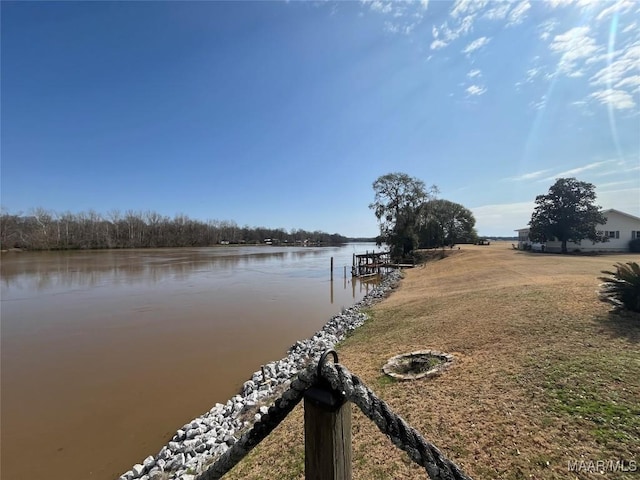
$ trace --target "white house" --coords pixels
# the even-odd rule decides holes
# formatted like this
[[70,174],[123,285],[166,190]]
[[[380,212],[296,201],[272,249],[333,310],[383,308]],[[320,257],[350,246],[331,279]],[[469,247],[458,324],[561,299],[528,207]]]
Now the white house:
[[[629,250],[629,242],[633,239],[640,238],[640,218],[630,214],[613,209],[603,210],[603,214],[608,219],[604,225],[598,225],[596,229],[600,235],[607,237],[608,241],[595,243],[589,240],[582,240],[580,244],[569,242],[567,244],[567,250],[570,252],[578,250],[582,252],[593,252],[597,251],[608,252],[624,252]],[[522,249],[530,247],[532,243],[529,239],[529,227],[516,230],[518,233],[518,248]],[[556,240],[546,242],[545,250],[549,252],[561,252],[561,242]]]

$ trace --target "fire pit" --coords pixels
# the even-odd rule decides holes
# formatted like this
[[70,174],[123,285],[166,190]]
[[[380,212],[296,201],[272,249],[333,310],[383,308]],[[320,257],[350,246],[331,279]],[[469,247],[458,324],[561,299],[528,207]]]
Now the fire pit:
[[389,359],[382,369],[385,374],[391,377],[402,380],[412,380],[439,375],[453,363],[453,355],[431,350],[423,350],[395,356]]

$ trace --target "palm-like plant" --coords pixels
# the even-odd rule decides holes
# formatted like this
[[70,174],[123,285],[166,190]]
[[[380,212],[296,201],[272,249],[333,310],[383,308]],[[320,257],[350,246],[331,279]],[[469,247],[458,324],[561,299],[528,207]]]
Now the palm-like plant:
[[601,271],[609,277],[598,277],[604,282],[600,286],[599,298],[603,301],[613,304],[616,310],[628,310],[636,312],[640,312],[640,265],[635,262],[627,262],[626,264],[620,263],[615,264],[616,271]]

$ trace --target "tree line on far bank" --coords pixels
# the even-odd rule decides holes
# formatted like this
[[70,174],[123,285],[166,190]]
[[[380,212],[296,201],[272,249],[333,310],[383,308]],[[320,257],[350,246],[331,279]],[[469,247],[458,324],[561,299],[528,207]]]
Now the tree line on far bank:
[[267,241],[273,244],[290,245],[333,245],[345,243],[349,240],[341,235],[316,231],[275,229],[262,227],[239,226],[233,221],[210,220],[205,222],[189,218],[187,215],[179,214],[171,218],[152,211],[142,212],[127,211],[123,213],[115,210],[105,215],[93,211],[74,213],[69,212],[61,213],[36,207],[29,215],[11,214],[3,209],[0,215],[0,247],[4,249],[17,248],[31,250],[102,249],[123,248],[196,247],[224,244],[261,244]]
[[457,203],[437,198],[438,190],[436,186],[426,187],[423,181],[403,173],[389,173],[378,178],[373,182],[374,200],[369,206],[374,211],[380,227],[380,234],[376,240],[379,245],[386,243],[390,248],[391,257],[395,260],[409,259],[416,248],[431,248],[451,246],[457,243],[474,243],[478,238],[475,228],[475,218],[470,210]]

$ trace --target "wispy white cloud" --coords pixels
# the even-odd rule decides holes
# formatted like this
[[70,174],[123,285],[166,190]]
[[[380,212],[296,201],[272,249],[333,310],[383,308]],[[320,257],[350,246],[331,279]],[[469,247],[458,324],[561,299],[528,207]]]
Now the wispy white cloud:
[[467,93],[471,96],[479,96],[483,94],[487,91],[487,88],[483,86],[477,85],[470,85],[466,90]]
[[469,43],[462,51],[464,53],[468,55],[488,44],[490,40],[490,38],[486,37],[479,37],[479,38]]
[[573,3],[573,0],[547,0],[544,2],[553,8],[563,7],[569,5]]
[[[468,34],[472,30],[473,26],[474,18],[472,15],[468,15],[461,20],[456,27],[452,28],[446,27],[443,32],[446,39],[451,41],[456,39],[461,36]],[[445,21],[445,26],[447,25]]]
[[477,15],[487,4],[489,0],[456,0],[450,12],[449,19],[438,26],[432,26],[432,33],[434,40],[431,44],[431,49],[437,49],[445,47],[458,38],[468,35],[473,29],[474,22]]
[[451,11],[451,16],[455,18],[474,14],[479,11],[483,9],[487,4],[489,0],[456,0],[453,7]]
[[539,67],[530,68],[527,72],[526,80],[529,84],[530,83],[541,73],[541,69]]
[[413,31],[419,24],[419,22],[415,22],[404,25],[401,29],[401,32],[406,35],[410,35]]
[[605,190],[599,191],[597,183],[596,186],[596,191],[597,201],[604,209],[613,208],[636,216],[640,216],[640,203],[638,200],[640,197],[640,187],[621,189]]
[[[460,51],[469,58],[498,40],[485,36],[472,39],[476,20],[483,22],[498,22],[505,26],[528,25],[533,17],[546,18],[541,9],[547,9],[546,20],[531,25],[534,35],[547,45],[556,62],[549,61],[549,56],[541,54],[530,61],[516,85],[517,91],[524,91],[528,84],[538,85],[559,76],[588,79],[589,90],[578,103],[576,97],[569,100],[571,106],[580,108],[583,114],[593,114],[602,105],[629,113],[638,103],[637,95],[640,91],[640,72],[638,68],[640,56],[640,42],[621,32],[632,32],[640,22],[626,14],[639,4],[634,0],[549,0],[539,3],[532,0],[456,0],[450,4],[448,16],[441,24],[431,25],[432,40],[428,44],[431,59],[437,57],[440,52],[464,39]],[[379,13],[385,16],[384,29],[387,33],[410,35],[415,33],[426,14],[425,10],[430,7],[429,0],[398,2],[391,0],[362,0],[366,11]],[[472,81],[463,86],[468,96],[484,95],[490,85],[477,79],[482,77],[479,69],[471,69],[465,76]],[[607,48],[604,22],[613,15],[620,15],[621,28],[616,39],[617,50]],[[565,13],[559,11],[552,16],[551,9],[579,9],[586,20],[576,27],[559,29],[564,22]],[[529,106],[538,110],[546,107],[548,99],[543,96],[537,100],[530,101]]]
[[387,18],[384,22],[383,28],[386,33],[397,34],[411,35],[422,22],[424,18],[425,12],[428,7],[428,0],[420,0],[418,3],[408,2],[375,0],[361,0],[361,3],[370,10]]
[[483,18],[486,18],[490,20],[501,20],[506,18],[513,4],[508,1],[498,1],[491,3],[492,7],[484,13]]
[[560,23],[555,19],[551,19],[541,23],[538,27],[538,29],[541,33],[540,34],[540,39],[545,41],[550,37],[552,33],[557,27]]
[[559,63],[558,71],[570,77],[580,77],[597,65],[605,64],[590,76],[588,85],[593,89],[584,100],[596,103],[617,110],[633,111],[637,105],[634,95],[640,91],[640,42],[631,43],[628,41],[616,50],[605,51],[605,46],[597,46],[590,34],[589,27],[577,27],[562,35],[555,37],[550,49],[562,52],[562,57]]
[[569,5],[573,3],[573,0],[547,0],[544,2],[553,8],[564,7]]
[[580,101],[575,101],[570,104],[571,106],[576,108],[579,110],[582,115],[589,116],[593,116],[594,114],[593,110],[590,107],[590,102],[585,100],[578,100]]
[[535,110],[540,110],[546,107],[547,100],[547,96],[546,95],[542,95],[542,97],[537,101],[532,101],[529,103],[529,107]]
[[640,88],[640,75],[633,75],[629,77],[624,78],[614,85],[617,88],[631,88],[632,91]]
[[597,91],[589,95],[590,98],[594,98],[602,104],[609,105],[618,110],[634,109],[636,105],[633,96],[626,92],[627,91],[612,89],[604,89],[606,90]]
[[395,34],[399,34],[410,35],[419,23],[417,22],[403,24],[390,22],[391,21],[386,21],[384,25],[384,30],[389,33]]
[[544,175],[550,171],[550,169],[537,170],[539,171],[530,172],[522,174],[512,177],[508,177],[503,180],[511,181],[520,181],[533,180],[539,178]]
[[582,9],[591,9],[603,3],[602,0],[546,0],[545,3],[553,8],[564,7],[572,5],[578,7]]
[[608,176],[621,175],[623,176],[629,173],[640,172],[640,165],[637,165],[637,158],[632,159],[630,164],[624,161],[616,161],[615,168],[594,173],[593,176],[598,177],[604,177]]
[[637,183],[637,181],[635,180],[624,180],[622,181],[618,181],[603,183],[599,183],[597,187],[600,188],[606,188],[615,187]]
[[391,2],[386,3],[379,0],[374,0],[370,2],[370,8],[375,11],[385,14],[390,13],[392,10],[392,6]]
[[539,181],[551,181],[557,179],[557,178],[572,177],[587,171],[599,169],[606,166],[609,166],[616,161],[614,160],[608,160],[604,161],[593,162],[589,164],[560,172],[542,179]]
[[517,25],[523,22],[527,15],[528,10],[532,7],[528,0],[523,0],[515,7],[511,11],[508,16],[507,26],[512,26]]
[[433,41],[430,46],[431,50],[437,50],[445,47],[449,44],[443,40],[437,39]]
[[532,200],[527,202],[521,202],[505,204],[492,204],[470,208],[475,217],[478,232],[482,235],[502,235],[511,234],[516,229],[527,226],[535,206]]
[[596,20],[602,20],[616,13],[626,13],[632,8],[637,5],[637,2],[632,0],[620,0],[612,4],[608,2],[602,2],[603,5],[608,5],[596,16]]
[[399,33],[400,29],[399,25],[393,23],[387,20],[384,24],[384,31],[390,33]]
[[435,40],[431,44],[431,49],[436,50],[445,47],[461,36],[467,35],[472,29],[474,20],[473,16],[466,16],[459,21],[452,29],[446,21],[439,27],[434,26],[432,28],[432,34]]
[[614,55],[619,55],[619,58],[600,70],[594,75],[590,79],[592,85],[597,86],[614,85],[624,80],[625,76],[630,73],[635,73],[638,69],[639,65],[638,61],[640,58],[640,43],[627,46],[624,50],[616,52]]
[[569,76],[580,76],[582,73],[579,68],[581,63],[586,59],[602,50],[604,48],[597,45],[595,39],[589,36],[590,29],[587,25],[582,27],[576,27],[562,34],[555,36],[550,46],[550,50],[562,54],[558,66],[558,71]]

